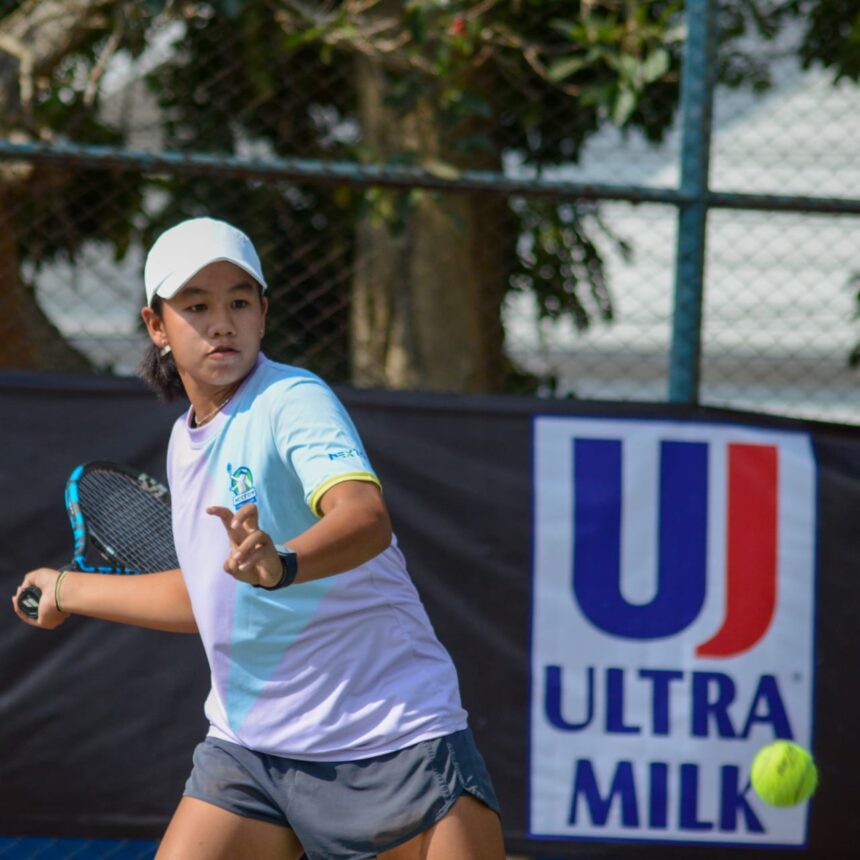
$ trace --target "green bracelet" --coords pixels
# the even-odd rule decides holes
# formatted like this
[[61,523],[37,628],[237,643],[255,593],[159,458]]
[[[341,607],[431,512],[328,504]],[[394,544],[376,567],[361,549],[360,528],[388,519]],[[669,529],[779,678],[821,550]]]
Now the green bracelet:
[[60,601],[60,593],[61,583],[69,571],[65,570],[61,571],[55,582],[54,595],[55,601],[55,605],[58,611],[64,614],[68,614],[62,609]]

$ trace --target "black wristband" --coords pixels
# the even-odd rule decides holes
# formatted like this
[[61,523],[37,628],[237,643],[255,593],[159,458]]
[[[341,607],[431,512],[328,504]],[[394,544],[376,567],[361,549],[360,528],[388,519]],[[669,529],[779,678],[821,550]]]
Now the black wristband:
[[287,548],[278,547],[276,550],[281,561],[282,573],[280,580],[275,584],[271,586],[267,586],[260,584],[253,585],[255,587],[270,591],[286,588],[293,583],[296,578],[298,570],[296,552]]

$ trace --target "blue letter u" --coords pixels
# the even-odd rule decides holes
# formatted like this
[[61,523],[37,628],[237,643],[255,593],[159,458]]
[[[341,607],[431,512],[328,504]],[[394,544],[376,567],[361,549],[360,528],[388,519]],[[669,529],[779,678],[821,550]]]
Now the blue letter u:
[[[662,442],[660,447],[658,515],[658,587],[656,596],[648,604],[632,605],[622,597],[620,585],[621,512],[622,508],[622,446],[619,440],[576,439],[574,443],[574,515],[573,590],[581,609],[593,624],[609,634],[633,639],[654,639],[674,635],[689,625],[699,614],[705,598],[707,537],[707,447],[706,443]],[[643,498],[632,500],[635,505],[653,505],[655,500]]]

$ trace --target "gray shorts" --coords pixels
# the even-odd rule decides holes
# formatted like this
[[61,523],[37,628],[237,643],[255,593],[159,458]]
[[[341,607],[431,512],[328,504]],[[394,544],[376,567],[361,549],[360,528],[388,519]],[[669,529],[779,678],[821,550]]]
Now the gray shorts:
[[498,814],[499,806],[492,783],[469,728],[447,736],[418,743],[401,750],[373,758],[339,762],[309,762],[264,754],[209,736],[195,748],[192,773],[186,785],[185,794],[240,815],[291,828],[302,843],[308,860],[365,860],[406,841],[440,821],[463,792],[473,795]]

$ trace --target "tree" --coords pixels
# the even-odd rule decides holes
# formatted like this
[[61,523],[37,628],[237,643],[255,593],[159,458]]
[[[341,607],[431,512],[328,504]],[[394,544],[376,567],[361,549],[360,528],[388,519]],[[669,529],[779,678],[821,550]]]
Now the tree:
[[[140,53],[149,35],[169,18],[183,23],[173,54],[147,76],[160,106],[166,148],[212,153],[248,153],[408,164],[451,175],[468,168],[499,170],[510,156],[534,171],[576,160],[585,142],[607,121],[659,140],[674,118],[684,33],[682,0],[406,0],[332,0],[313,4],[282,0],[150,0],[146,3],[46,0],[0,5],[0,80],[4,83],[5,133],[41,137],[61,134],[81,142],[122,142],[120,133],[99,121],[100,76],[114,52]],[[43,244],[0,245],[5,273],[74,253],[86,237],[110,236],[122,256],[132,239],[132,212],[144,242],[177,217],[211,212],[248,226],[263,251],[276,295],[274,324],[290,334],[278,358],[303,361],[333,378],[367,384],[470,391],[502,390],[521,380],[504,358],[501,306],[510,291],[530,291],[543,317],[571,317],[580,328],[613,314],[599,249],[602,238],[626,248],[604,225],[597,206],[482,193],[438,194],[427,191],[281,183],[177,175],[168,177],[111,176],[109,203],[87,183],[106,175],[27,169],[14,180],[6,164],[2,213],[18,236],[47,235]],[[808,57],[850,57],[851,34],[834,24],[848,0],[726,1],[719,5],[720,79],[734,85],[767,86],[767,68],[744,38],[751,30],[769,39],[789,23],[803,22]],[[39,316],[25,285],[15,287],[22,327]],[[41,52],[37,62],[20,50],[23,21]],[[63,40],[40,20],[65,20]]]
[[[609,117],[658,139],[672,119],[682,38],[679,2],[628,3],[510,2],[351,2],[319,4],[244,2],[188,6],[188,33],[178,57],[151,78],[167,116],[169,146],[233,152],[250,140],[264,141],[272,153],[416,165],[453,175],[463,169],[501,170],[504,155],[517,152],[526,165],[538,168],[576,158],[585,140]],[[285,198],[283,190],[259,189],[249,204],[230,196],[229,210],[263,207],[266,194],[280,194],[280,207],[270,206],[286,235],[306,241],[308,195],[331,227],[339,215],[357,226],[348,236],[332,228],[331,245],[351,260],[350,308],[351,379],[359,384],[471,391],[504,390],[516,373],[505,360],[501,308],[510,289],[534,291],[545,316],[571,315],[584,328],[595,314],[609,319],[611,307],[594,233],[607,232],[593,206],[555,205],[485,193],[440,194],[410,189],[327,195],[319,186]],[[225,210],[225,195],[208,192],[195,180],[192,208]],[[201,111],[217,99],[225,120],[214,124]],[[327,83],[309,82],[302,76],[309,67],[322,71]],[[354,137],[332,136],[334,126],[356,128]],[[322,104],[329,120],[313,119]],[[564,113],[564,123],[545,120]]]
[[[120,248],[128,236],[124,220],[115,218],[118,209],[130,212],[140,202],[136,179],[110,176],[112,221],[103,190],[108,180],[104,171],[38,168],[23,162],[5,162],[0,164],[0,321],[0,368],[12,367],[86,369],[88,361],[64,341],[37,304],[31,285],[24,279],[24,261],[35,271],[49,261],[71,256],[85,238],[110,234]],[[54,140],[58,128],[82,141],[117,144],[118,136],[98,121],[95,94],[99,77],[110,54],[118,47],[120,30],[128,47],[143,46],[125,9],[120,20],[120,4],[98,0],[28,0],[22,3],[4,3],[0,9],[0,134],[17,142]]]

